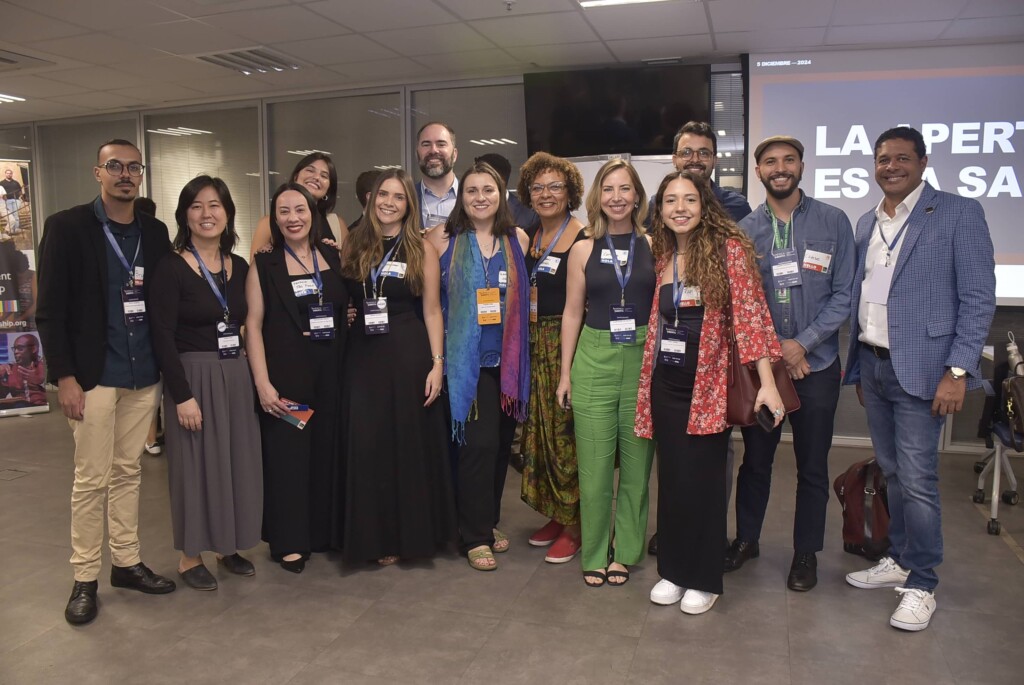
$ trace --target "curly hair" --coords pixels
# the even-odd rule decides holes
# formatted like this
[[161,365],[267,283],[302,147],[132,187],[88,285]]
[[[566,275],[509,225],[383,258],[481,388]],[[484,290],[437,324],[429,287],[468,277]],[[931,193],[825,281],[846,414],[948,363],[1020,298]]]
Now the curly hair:
[[600,167],[591,186],[586,198],[586,207],[589,225],[586,230],[586,236],[597,239],[603,239],[608,229],[608,220],[601,206],[602,187],[608,176],[618,170],[623,169],[628,173],[637,198],[631,213],[631,220],[634,231],[638,235],[644,235],[643,225],[647,215],[648,207],[647,196],[638,173],[634,167],[627,160],[616,158],[608,161]]
[[553,172],[561,175],[565,181],[568,194],[568,211],[574,211],[579,208],[582,202],[584,193],[584,183],[582,175],[576,165],[566,159],[554,156],[545,152],[537,152],[528,158],[521,168],[517,192],[518,199],[527,207],[532,208],[532,201],[530,189],[536,178],[545,172]]
[[707,306],[718,309],[728,305],[730,291],[723,255],[723,248],[727,240],[732,239],[741,242],[749,270],[753,273],[758,273],[755,248],[751,240],[729,216],[715,196],[708,181],[701,174],[688,171],[674,171],[663,178],[655,197],[655,209],[651,227],[653,239],[652,251],[656,261],[673,257],[677,245],[675,235],[665,224],[661,212],[665,193],[672,182],[678,179],[690,181],[698,191],[701,204],[700,222],[690,235],[685,249],[686,271],[686,284],[700,286],[702,300]]

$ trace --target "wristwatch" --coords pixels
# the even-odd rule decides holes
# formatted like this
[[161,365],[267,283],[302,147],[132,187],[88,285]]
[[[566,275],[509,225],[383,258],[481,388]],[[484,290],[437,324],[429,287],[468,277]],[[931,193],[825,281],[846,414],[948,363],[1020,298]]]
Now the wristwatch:
[[950,367],[949,370],[951,378],[956,381],[962,380],[968,373],[963,369],[958,367]]

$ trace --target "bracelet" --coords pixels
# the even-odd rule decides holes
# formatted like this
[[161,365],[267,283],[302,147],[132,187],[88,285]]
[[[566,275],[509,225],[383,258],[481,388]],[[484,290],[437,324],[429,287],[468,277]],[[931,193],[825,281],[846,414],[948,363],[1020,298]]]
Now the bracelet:
[[434,363],[443,363],[445,359],[444,355],[433,355],[431,358]]

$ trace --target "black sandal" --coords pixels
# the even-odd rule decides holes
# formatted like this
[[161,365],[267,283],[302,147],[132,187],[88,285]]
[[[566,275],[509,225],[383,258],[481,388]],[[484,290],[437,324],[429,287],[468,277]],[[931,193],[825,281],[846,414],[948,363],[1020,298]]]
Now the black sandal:
[[[607,577],[604,571],[584,571],[583,576],[585,580],[585,585],[590,588],[598,588],[605,585]],[[587,582],[588,577],[590,579],[597,579],[601,582],[595,583]]]
[[[628,569],[624,571],[614,570],[609,570],[607,573],[608,585],[614,587],[620,587],[626,584],[631,576]],[[622,578],[622,582],[612,582],[612,578]]]

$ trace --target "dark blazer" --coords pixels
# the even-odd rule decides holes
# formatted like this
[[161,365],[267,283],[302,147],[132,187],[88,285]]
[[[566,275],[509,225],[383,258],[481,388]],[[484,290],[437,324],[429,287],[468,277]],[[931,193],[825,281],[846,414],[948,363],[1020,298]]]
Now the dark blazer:
[[[86,392],[98,384],[105,364],[107,341],[107,242],[100,222],[94,212],[92,202],[55,213],[46,219],[39,249],[37,326],[47,361],[47,380],[55,383],[60,378],[72,375]],[[167,225],[153,217],[137,212],[135,216],[141,230],[141,249],[144,272],[144,295],[149,307],[149,285],[158,260],[171,249]]]
[[[259,272],[261,289],[264,297],[264,307],[266,311],[268,297],[278,297],[300,333],[304,328],[305,318],[299,308],[298,300],[294,294],[286,263],[287,255],[283,248],[276,248],[267,253],[256,252],[253,262]],[[319,245],[318,251],[328,263],[327,267],[341,277],[340,257],[336,248],[326,245]],[[335,313],[340,335],[344,338],[344,328],[345,314],[344,305],[340,305]]]

